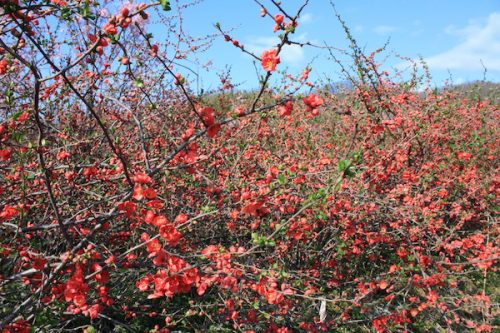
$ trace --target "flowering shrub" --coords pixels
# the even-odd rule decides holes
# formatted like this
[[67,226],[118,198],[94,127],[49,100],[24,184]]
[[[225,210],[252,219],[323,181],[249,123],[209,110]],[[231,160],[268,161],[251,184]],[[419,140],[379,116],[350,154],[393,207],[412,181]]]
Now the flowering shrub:
[[[5,332],[52,331],[62,330],[150,332],[188,331],[237,332],[492,332],[498,328],[498,293],[499,227],[495,219],[498,190],[498,106],[488,100],[465,98],[449,91],[420,93],[392,81],[387,72],[380,72],[375,53],[365,56],[353,46],[359,78],[351,89],[336,95],[309,81],[310,67],[297,78],[284,73],[282,86],[269,87],[270,76],[278,74],[279,54],[292,40],[304,3],[294,15],[285,11],[277,1],[261,8],[262,17],[270,19],[282,33],[281,42],[260,56],[250,53],[219,24],[215,26],[225,40],[261,62],[264,72],[257,93],[234,92],[229,78],[222,79],[220,91],[198,97],[189,87],[189,78],[177,72],[184,59],[207,48],[211,39],[178,38],[183,28],[172,24],[189,4],[171,5],[169,1],[115,7],[80,1],[23,2],[2,0],[0,42],[0,80],[3,105],[0,128],[0,328]],[[146,30],[150,14],[172,28],[165,44],[158,43]],[[54,21],[69,28],[64,40],[53,34]]]

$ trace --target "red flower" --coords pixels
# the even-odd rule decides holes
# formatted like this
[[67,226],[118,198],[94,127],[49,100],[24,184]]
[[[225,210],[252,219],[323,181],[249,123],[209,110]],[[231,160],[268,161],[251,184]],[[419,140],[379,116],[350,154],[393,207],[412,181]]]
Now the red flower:
[[279,106],[279,115],[283,117],[283,116],[287,116],[291,115],[291,113],[293,109],[293,104],[291,101],[287,101],[284,105]]
[[150,50],[150,54],[152,57],[156,57],[158,53],[159,48],[158,45],[155,44],[154,46],[153,44]]
[[378,283],[378,287],[383,290],[387,289],[388,285],[388,282],[384,280],[383,280]]
[[434,290],[432,290],[427,294],[427,298],[429,302],[429,303],[433,304],[436,303],[439,297],[438,293]]
[[0,150],[0,161],[8,161],[10,158],[12,153],[10,149],[3,149],[5,150]]
[[239,106],[234,109],[235,113],[239,116],[244,116],[246,112],[245,108],[243,106]]
[[303,98],[303,102],[305,103],[307,107],[307,111],[311,112],[311,114],[315,116],[319,114],[317,108],[322,105],[323,105],[324,102],[322,98],[314,94],[311,94]]
[[25,122],[29,117],[29,113],[27,112],[23,112],[17,119],[18,122]]
[[257,201],[255,202],[251,202],[244,206],[242,210],[242,212],[253,216],[257,216],[258,214],[258,209],[259,209],[263,206],[265,202],[263,201]]
[[174,84],[177,85],[181,85],[185,83],[185,79],[180,73],[176,73],[175,76],[175,80]]
[[66,6],[67,5],[66,1],[62,0],[51,0],[52,3],[56,5],[58,5],[62,7]]
[[2,332],[7,333],[13,332],[20,333],[26,333],[30,332],[30,324],[22,319],[20,319],[5,327]]
[[200,278],[199,274],[198,269],[194,268],[190,268],[184,272],[183,279],[183,283],[190,285],[190,284],[194,284],[198,282],[199,282]]
[[141,186],[137,185],[134,188],[133,194],[133,198],[138,201],[140,201],[144,199],[144,198],[151,199],[155,199],[157,195],[156,191],[152,188],[142,188]]
[[169,244],[171,246],[176,246],[179,242],[183,235],[173,226],[169,224],[160,227],[160,233],[161,237],[165,239]]
[[33,268],[37,269],[38,270],[43,270],[47,262],[45,259],[41,258],[35,258],[33,261]]
[[213,124],[215,125],[211,125],[207,130],[207,133],[208,137],[213,138],[215,137],[220,130],[221,129],[221,125],[219,124]]
[[213,108],[209,107],[205,107],[198,111],[200,115],[205,123],[205,125],[209,127],[215,124],[215,117]]
[[96,263],[94,263],[91,265],[91,269],[94,274],[95,272],[94,279],[101,284],[105,284],[109,279],[110,276],[108,272],[104,271],[103,267],[100,265]]
[[83,172],[83,176],[85,177],[87,181],[89,180],[91,176],[94,176],[98,174],[99,173],[99,169],[97,167],[93,166],[91,167],[84,168]]
[[88,316],[92,319],[94,319],[98,317],[99,313],[103,310],[103,306],[99,304],[93,304],[89,309],[84,311],[83,313]]
[[235,277],[229,276],[223,277],[220,283],[221,287],[224,288],[231,290],[231,291],[236,293],[238,291],[237,280]]
[[456,155],[458,159],[463,161],[467,161],[471,159],[473,155],[469,153],[463,152],[460,152],[456,153]]
[[86,296],[89,290],[89,286],[85,283],[85,279],[83,273],[82,267],[79,265],[76,269],[75,273],[69,280],[66,285],[66,288],[64,292],[64,297],[67,302],[73,301],[74,304],[78,307],[82,307],[86,305]]
[[2,75],[6,73],[8,68],[8,63],[6,58],[2,58],[0,61],[0,75]]
[[128,17],[130,13],[129,9],[127,8],[122,8],[120,13],[122,17]]
[[208,289],[208,284],[204,283],[201,283],[197,288],[197,293],[199,296],[203,295],[206,291],[207,287]]
[[115,25],[113,24],[107,23],[109,24],[104,25],[103,30],[105,34],[107,34],[116,35],[118,32]]
[[182,224],[187,222],[189,218],[188,215],[184,214],[185,213],[181,213],[176,217],[174,222],[177,224]]
[[137,206],[134,202],[128,201],[124,202],[120,202],[117,207],[118,207],[119,211],[125,212],[127,216],[131,216],[134,212],[135,211]]
[[150,188],[143,189],[143,195],[148,199],[155,199],[157,195],[157,193],[154,189],[149,187]]
[[138,201],[141,201],[144,197],[143,190],[141,186],[137,185],[134,188],[133,194],[133,198]]
[[311,94],[303,98],[303,102],[309,107],[313,109],[318,107],[322,105],[323,103],[323,99],[320,97],[314,94]]
[[9,205],[5,205],[3,209],[0,214],[0,221],[4,220],[8,220],[11,219],[16,216],[19,215],[19,210],[14,207]]
[[217,246],[213,245],[210,245],[201,251],[201,255],[208,256],[219,253],[219,250]]
[[277,54],[277,50],[275,49],[269,49],[271,50],[266,50],[262,53],[261,58],[261,62],[262,66],[267,72],[271,72],[276,70],[276,66],[280,63],[280,59]]
[[148,275],[138,281],[137,280],[136,287],[141,291],[145,291],[149,289],[149,284],[153,281],[152,276]]
[[284,20],[284,16],[280,14],[276,14],[278,15],[275,15],[274,19],[275,21],[278,25],[282,24]]
[[61,161],[65,159],[70,156],[72,156],[69,153],[63,150],[61,150],[61,151],[57,153],[56,158],[59,161]]
[[134,182],[142,184],[148,184],[152,183],[152,179],[147,174],[143,173],[137,173],[133,178]]
[[163,215],[158,215],[160,216],[157,216],[153,219],[152,224],[158,227],[160,227],[169,223],[168,219]]

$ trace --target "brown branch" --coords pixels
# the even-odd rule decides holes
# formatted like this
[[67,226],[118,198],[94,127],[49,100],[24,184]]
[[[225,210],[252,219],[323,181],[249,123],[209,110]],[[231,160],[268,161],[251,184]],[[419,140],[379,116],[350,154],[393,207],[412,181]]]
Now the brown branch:
[[[14,320],[23,309],[31,305],[37,297],[37,295],[43,292],[56,278],[60,276],[59,272],[60,273],[70,261],[71,256],[68,255],[54,270],[38,289],[29,296],[20,304],[8,315],[0,322],[0,329],[2,329]],[[74,254],[84,246],[88,238],[93,235],[101,228],[103,224],[101,223],[94,227],[92,231],[87,236],[80,240],[78,244],[71,249],[71,254]]]
[[35,79],[35,84],[33,93],[34,105],[34,112],[35,120],[38,131],[38,141],[36,150],[39,164],[43,171],[44,179],[49,197],[49,201],[61,231],[68,245],[72,246],[72,240],[67,232],[66,226],[64,226],[62,218],[59,211],[52,187],[51,178],[51,173],[47,167],[43,153],[43,146],[44,136],[43,129],[39,114],[40,82],[39,83],[40,75],[39,70],[34,63],[30,63],[5,44],[1,38],[0,40],[0,45],[8,52],[26,66],[27,66],[32,73]]
[[[151,170],[148,174],[151,176],[157,173],[167,164],[173,159],[182,151],[192,142],[196,140],[202,136],[206,133],[208,129],[206,128],[199,131],[181,144],[177,148],[164,158],[162,162],[155,168]],[[267,112],[271,110],[282,102],[278,102],[280,103],[275,103],[261,108],[252,110],[252,108],[240,116],[240,118],[229,118],[217,123],[221,126],[235,121],[243,117],[248,116],[255,113],[260,113]]]
[[[133,182],[130,175],[126,161],[124,157],[115,145],[106,127],[100,118],[97,114],[93,107],[75,87],[69,79],[64,71],[63,71],[54,63],[50,57],[33,37],[28,34],[27,35],[28,38],[39,51],[43,57],[52,68],[57,71],[64,80],[68,86],[73,92],[85,105],[96,121],[98,125],[102,131],[108,143],[114,154],[118,157],[122,164],[124,173],[127,181],[130,187],[133,187]],[[23,26],[16,22],[22,30]]]
[[[198,111],[194,102],[192,98],[187,91],[183,83],[181,82],[177,82],[184,96],[185,96],[189,103],[193,111],[203,124],[206,128],[208,125]],[[169,72],[174,79],[176,80],[176,75],[165,61],[165,60],[158,56],[156,56],[156,58],[162,65],[165,69],[165,70]],[[136,26],[145,40],[149,48],[153,48],[149,38],[148,37],[143,31],[137,23]]]
[[113,97],[104,95],[103,97],[114,102],[129,112],[132,116],[138,128],[139,132],[139,138],[141,142],[141,147],[143,154],[144,162],[148,172],[150,169],[150,164],[148,156],[148,151],[146,145],[144,131],[142,124],[140,120],[130,108],[123,103],[117,99]]
[[[263,94],[266,88],[267,84],[268,81],[272,74],[271,72],[267,72],[265,79],[263,80],[261,84],[261,88],[257,96],[252,104],[251,110],[255,110],[256,106]],[[293,31],[287,30],[277,48],[277,55],[279,55],[284,45],[288,43],[288,38],[289,34]],[[301,13],[303,10],[307,5],[309,1],[310,0],[306,0],[304,4],[300,7],[295,16],[292,20],[294,23],[300,17]]]
[[55,78],[59,76],[64,74],[72,68],[79,64],[83,59],[95,50],[101,41],[101,37],[99,37],[93,45],[72,63],[69,64],[58,72],[52,75],[47,77],[41,78],[39,80],[41,83]]

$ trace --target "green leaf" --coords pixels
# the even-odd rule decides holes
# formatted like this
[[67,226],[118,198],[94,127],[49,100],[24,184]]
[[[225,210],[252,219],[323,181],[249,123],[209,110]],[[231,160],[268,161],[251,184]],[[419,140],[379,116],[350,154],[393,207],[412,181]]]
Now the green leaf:
[[271,239],[272,240],[267,240],[265,241],[265,245],[271,247],[275,247],[276,245],[275,241]]
[[15,143],[21,143],[22,140],[24,136],[23,135],[21,132],[14,132],[11,134],[12,138],[17,142]]
[[140,88],[144,87],[144,83],[141,81],[143,80],[137,79],[134,81],[134,85],[139,88]]
[[86,329],[87,333],[95,333],[96,331],[96,329],[92,326],[89,325]]
[[171,10],[170,1],[171,0],[160,0],[160,2],[161,6],[164,11],[169,11]]
[[351,162],[347,160],[340,160],[338,166],[338,170],[342,172],[346,171],[350,166],[351,164]]
[[262,242],[262,240],[261,235],[260,237],[257,233],[253,233],[251,234],[252,242],[255,246],[256,245],[260,246]]
[[326,198],[327,194],[326,190],[323,188],[321,188],[317,191],[316,196],[319,199]]
[[111,44],[116,44],[120,39],[120,35],[108,35],[109,39],[110,37]]
[[18,121],[16,120],[23,114],[21,113],[23,112],[19,111],[17,112],[14,114],[13,114],[12,118],[14,121]]
[[363,159],[363,156],[362,151],[357,151],[356,152],[355,151],[353,155],[353,159],[356,163],[360,163]]

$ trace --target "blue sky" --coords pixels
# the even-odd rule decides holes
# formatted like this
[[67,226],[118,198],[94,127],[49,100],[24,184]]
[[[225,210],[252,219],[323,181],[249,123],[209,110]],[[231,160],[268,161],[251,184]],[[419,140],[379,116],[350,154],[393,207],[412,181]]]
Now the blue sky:
[[[500,0],[359,0],[336,0],[335,4],[338,12],[347,23],[360,46],[370,51],[382,46],[390,37],[390,42],[386,52],[386,68],[404,68],[405,64],[396,55],[414,58],[423,57],[429,65],[434,85],[441,85],[451,78],[455,84],[484,78],[484,70],[481,61],[487,69],[486,80],[500,82]],[[259,6],[252,0],[206,0],[186,9],[183,14],[185,31],[195,37],[215,33],[214,23],[219,22],[224,29],[232,29],[231,36],[259,55],[265,49],[270,48],[278,42],[277,34],[272,31],[274,24],[270,18],[261,18]],[[203,89],[216,88],[217,74],[230,66],[233,83],[239,83],[241,88],[252,88],[258,85],[257,75],[252,59],[219,37],[208,51],[198,55],[200,63],[213,62],[208,72],[198,65],[189,65],[200,74]],[[309,41],[322,45],[326,44],[343,49],[347,48],[347,43],[341,27],[335,16],[328,0],[310,0],[295,35],[297,41]],[[325,50],[292,46],[284,50],[279,69],[286,69],[293,74],[300,73],[308,64],[312,63],[313,73],[312,78],[328,76],[334,80],[341,80],[339,68],[330,58]],[[293,14],[302,2],[297,0],[283,0],[281,4]],[[272,14],[279,13],[268,0],[262,0]],[[157,38],[161,34],[156,28],[152,30]]]

